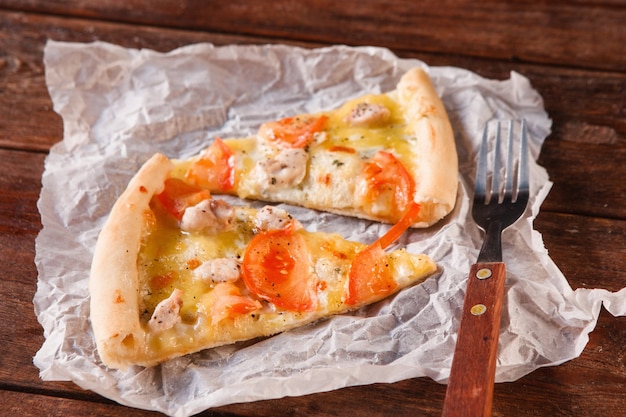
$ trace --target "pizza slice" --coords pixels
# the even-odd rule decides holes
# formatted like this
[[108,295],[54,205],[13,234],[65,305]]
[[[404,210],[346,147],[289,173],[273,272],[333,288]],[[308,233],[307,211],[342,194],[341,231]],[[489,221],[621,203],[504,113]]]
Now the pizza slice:
[[403,218],[414,227],[427,227],[445,217],[455,206],[458,178],[458,163],[454,137],[445,109],[428,76],[422,69],[414,68],[403,75],[395,90],[384,94],[369,94],[348,101],[338,109],[311,114],[302,114],[266,123],[251,137],[232,139],[215,139],[210,146],[194,158],[177,161],[178,174],[191,183],[208,188],[211,192],[233,194],[242,198],[287,203],[313,209],[389,223],[397,223]]
[[409,223],[399,222],[377,241],[369,245],[348,241],[335,233],[309,232],[285,210],[269,206],[259,209],[234,205],[214,197],[208,189],[184,180],[175,162],[157,153],[139,170],[115,204],[98,238],[89,281],[91,321],[100,359],[109,367],[123,369],[131,365],[151,366],[166,360],[208,348],[271,335],[333,315],[361,308],[422,280],[436,271],[436,264],[425,255],[410,254],[405,250],[385,251],[386,247],[405,231]]

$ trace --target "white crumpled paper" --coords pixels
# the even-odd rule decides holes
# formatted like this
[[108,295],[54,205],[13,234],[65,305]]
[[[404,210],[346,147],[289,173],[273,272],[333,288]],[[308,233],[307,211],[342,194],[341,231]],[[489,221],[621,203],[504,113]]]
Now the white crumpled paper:
[[[46,82],[55,108],[64,121],[64,141],[54,146],[47,157],[39,206],[44,227],[35,243],[39,281],[33,304],[47,339],[33,360],[45,380],[68,380],[123,404],[182,417],[224,404],[307,394],[349,386],[426,376],[444,383],[449,373],[463,299],[467,271],[476,258],[482,238],[469,213],[477,148],[484,123],[495,118],[525,118],[528,122],[533,159],[531,169],[532,199],[524,218],[504,234],[504,255],[508,270],[496,381],[513,381],[539,367],[559,364],[580,355],[594,327],[602,304],[614,315],[626,315],[626,288],[615,294],[602,289],[573,291],[544,248],[540,234],[532,229],[532,222],[551,186],[546,171],[534,162],[551,126],[541,98],[524,76],[513,72],[507,81],[488,80],[466,70],[448,67],[429,67],[417,60],[400,59],[385,49],[371,47],[353,48],[341,46],[310,50],[279,45],[218,47],[208,44],[191,45],[166,53],[128,49],[104,43],[76,44],[49,41],[45,49]],[[88,274],[95,241],[114,201],[143,162],[157,151],[172,157],[187,157],[205,148],[216,135],[227,137],[254,133],[261,122],[293,114],[332,108],[354,96],[391,90],[405,71],[417,65],[427,69],[447,108],[456,137],[460,166],[458,203],[452,215],[431,229],[410,231],[402,242],[410,251],[427,253],[439,264],[439,272],[425,282],[355,314],[339,316],[254,343],[245,343],[203,351],[147,369],[136,367],[127,372],[106,369],[98,359],[89,322]],[[309,229],[339,231],[348,239],[370,242],[389,226],[291,207],[290,211]]]

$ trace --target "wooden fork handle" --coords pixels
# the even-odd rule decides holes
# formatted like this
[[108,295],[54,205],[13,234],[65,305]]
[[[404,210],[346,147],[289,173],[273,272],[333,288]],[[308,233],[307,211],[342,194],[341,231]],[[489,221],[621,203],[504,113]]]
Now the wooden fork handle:
[[497,352],[506,269],[503,262],[492,262],[488,263],[479,263],[472,265],[468,279],[461,320],[443,410],[442,417],[485,417],[491,415]]

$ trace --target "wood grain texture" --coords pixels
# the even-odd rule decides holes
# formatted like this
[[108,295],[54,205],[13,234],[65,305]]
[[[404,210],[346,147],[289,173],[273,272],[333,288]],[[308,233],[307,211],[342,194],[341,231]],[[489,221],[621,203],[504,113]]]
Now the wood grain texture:
[[182,28],[231,34],[267,37],[282,39],[295,38],[311,42],[332,43],[343,43],[351,45],[384,45],[399,51],[418,50],[442,54],[458,54],[554,65],[566,65],[584,68],[620,70],[626,67],[626,56],[622,53],[626,38],[626,31],[618,30],[626,19],[626,7],[619,3],[593,2],[503,2],[497,1],[479,2],[457,1],[426,2],[422,1],[350,0],[343,1],[307,0],[296,2],[289,0],[258,0],[253,2],[242,0],[208,3],[201,0],[164,0],[151,3],[150,7],[138,7],[136,2],[89,0],[75,0],[60,2],[33,0],[1,0],[0,6],[13,9],[174,28]]
[[[546,109],[554,124],[553,133],[547,138],[539,161],[541,165],[548,167],[550,176],[555,185],[543,207],[544,210],[580,214],[592,214],[613,218],[621,216],[626,187],[620,178],[612,174],[626,159],[626,74],[558,69],[533,65],[519,65],[498,61],[487,63],[483,60],[449,57],[444,60],[439,56],[407,54],[406,57],[418,57],[433,65],[455,65],[474,70],[484,76],[499,79],[508,78],[511,69],[526,75],[544,99]],[[32,150],[46,151],[55,143],[62,140],[62,121],[53,111],[45,85],[43,70],[43,47],[48,38],[63,41],[88,42],[102,40],[134,48],[148,47],[162,52],[189,43],[208,41],[218,44],[245,42],[247,38],[217,36],[186,31],[172,31],[168,37],[153,28],[136,28],[131,26],[71,19],[4,13],[0,11],[0,25],[8,29],[12,36],[0,37],[0,51],[4,51],[4,62],[17,62],[0,77],[0,106],[9,116],[0,119],[0,146],[9,146]],[[588,159],[589,154],[597,155],[604,163],[599,165],[595,159]],[[575,170],[571,167],[573,158],[577,161]],[[28,83],[22,83],[22,77],[29,78]],[[601,181],[588,181],[594,177]],[[573,192],[577,199],[570,198]]]
[[461,319],[458,332],[450,376],[448,381],[442,416],[447,417],[487,417],[491,416],[499,334],[506,276],[506,265],[501,262],[485,262],[472,265],[468,275]]
[[[31,305],[37,283],[34,242],[41,225],[36,205],[46,153],[63,135],[62,119],[54,112],[46,89],[42,57],[46,39],[83,42],[101,40],[133,48],[148,48],[164,52],[190,43],[211,42],[217,45],[276,42],[309,47],[338,44],[386,46],[402,57],[421,59],[431,65],[450,65],[466,68],[488,78],[506,79],[513,70],[526,76],[543,97],[546,110],[553,120],[553,131],[546,141],[539,161],[547,170],[554,185],[535,223],[551,256],[574,288],[605,288],[614,292],[624,287],[626,218],[626,181],[626,56],[624,52],[626,8],[622,1],[486,2],[444,1],[424,11],[419,2],[374,0],[359,2],[239,0],[206,6],[200,1],[119,2],[108,0],[71,0],[63,2],[40,0],[0,0],[0,261],[0,353],[0,415],[52,415],[155,416],[160,414],[123,407],[68,382],[42,382],[31,360],[45,338]],[[495,384],[493,416],[626,416],[626,317],[615,318],[603,310],[582,356],[561,365],[540,369],[512,383]],[[298,397],[225,406],[206,411],[202,416],[240,416],[311,415],[326,417],[349,414],[356,416],[440,416],[446,387],[425,377],[391,384],[375,384]]]
[[[49,417],[86,416],[111,417],[119,416],[120,407],[112,402],[100,403],[88,402],[78,399],[57,398],[53,396],[34,393],[4,390],[6,391],[0,391],[0,415],[5,416],[36,417],[44,416]],[[132,417],[158,416],[163,414],[139,410],[132,410]]]

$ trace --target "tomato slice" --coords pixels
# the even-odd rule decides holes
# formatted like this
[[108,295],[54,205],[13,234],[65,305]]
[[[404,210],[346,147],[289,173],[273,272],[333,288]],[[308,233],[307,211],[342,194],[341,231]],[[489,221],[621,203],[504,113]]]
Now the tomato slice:
[[388,213],[383,213],[387,220],[393,223],[397,223],[409,209],[414,197],[415,183],[412,177],[402,163],[392,153],[385,151],[378,151],[365,165],[359,180],[365,184],[361,187],[357,187],[357,198],[361,199],[365,209],[370,211],[371,215],[381,215],[381,213],[376,213],[373,208],[379,199],[389,199],[389,201],[383,201],[383,207],[389,207]]
[[345,302],[351,306],[361,301],[366,300],[379,295],[388,294],[396,288],[397,284],[390,271],[386,254],[384,250],[402,235],[416,220],[419,214],[420,207],[418,203],[412,202],[404,216],[381,237],[357,254],[351,263],[348,279],[348,288]]
[[382,298],[385,295],[390,293],[397,287],[397,283],[393,277],[386,253],[385,253],[378,242],[368,246],[358,253],[356,255],[351,264],[348,277],[348,285],[345,303],[349,305],[353,305],[363,302],[368,302],[374,299]]
[[164,183],[164,190],[160,193],[156,195],[157,200],[159,201],[165,210],[178,220],[181,220],[186,208],[193,206],[206,199],[211,199],[210,191],[190,184],[180,179],[174,178],[167,178]]
[[235,184],[235,170],[234,166],[235,162],[234,155],[231,149],[218,137],[214,141],[202,154],[199,159],[196,160],[191,164],[186,173],[186,178],[194,184],[208,188],[211,190],[225,192],[233,189]]
[[379,244],[382,249],[385,249],[392,244],[395,240],[399,239],[402,235],[418,218],[420,211],[420,206],[417,202],[412,201],[403,217],[395,224],[382,236],[374,243]]
[[395,224],[380,238],[357,254],[351,263],[348,279],[348,285],[345,304],[353,305],[363,301],[380,298],[396,289],[397,285],[388,263],[388,259],[384,250],[402,235],[418,218],[420,211],[420,205],[414,201],[415,184],[413,178],[402,164],[393,154],[380,150],[371,160],[366,163],[362,176],[367,186],[362,196],[366,202],[374,203],[382,194],[392,192],[392,203],[391,220],[396,220]]
[[210,312],[213,322],[216,323],[229,316],[236,314],[245,314],[263,308],[259,301],[242,295],[240,290],[233,282],[224,282],[216,285],[211,292],[211,299]]
[[276,142],[281,145],[293,148],[303,148],[311,142],[314,134],[323,130],[328,117],[324,115],[319,116],[307,115],[302,115],[298,116],[284,118],[277,121],[265,123],[259,128],[259,135],[270,141]]
[[242,273],[244,281],[248,288],[260,298],[267,300],[280,308],[291,311],[311,311],[317,309],[317,281],[314,275],[310,273],[309,268],[310,263],[306,242],[303,236],[291,228],[281,230],[269,230],[256,235],[250,242],[245,251],[242,264]]

